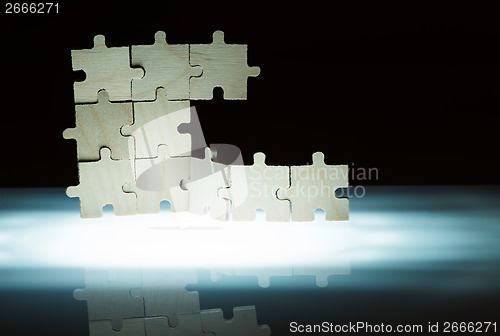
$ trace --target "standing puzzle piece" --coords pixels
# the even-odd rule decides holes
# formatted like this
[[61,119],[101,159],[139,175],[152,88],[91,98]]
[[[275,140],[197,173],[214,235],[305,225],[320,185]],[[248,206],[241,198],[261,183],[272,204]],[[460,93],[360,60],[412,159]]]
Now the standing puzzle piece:
[[193,76],[199,76],[203,73],[200,66],[194,67],[189,64],[189,44],[169,45],[166,41],[166,34],[162,31],[158,31],[155,35],[155,41],[153,45],[133,45],[131,48],[132,65],[144,67],[145,73],[143,79],[136,79],[132,80],[132,97],[133,101],[155,100],[155,92],[158,87],[162,87],[166,89],[166,95],[169,100],[189,100],[189,79]]
[[112,328],[111,321],[106,320],[96,321],[89,321],[89,336],[146,336],[146,332],[144,318],[132,318],[123,320],[123,326],[121,330],[117,331]]
[[94,45],[93,49],[76,50],[71,51],[73,70],[84,70],[86,74],[86,79],[82,82],[74,82],[75,103],[93,103],[97,101],[97,92],[102,89],[106,89],[109,93],[110,101],[120,101],[131,100],[131,85],[132,79],[138,79],[142,77],[144,72],[142,69],[134,69],[130,67],[129,47],[116,47],[108,48],[105,43],[105,37],[97,34],[94,38]]
[[133,136],[135,140],[135,156],[137,159],[148,158],[153,158],[157,156],[157,149],[159,145],[169,145],[170,156],[190,156],[191,150],[191,136],[188,134],[180,134],[177,129],[180,124],[189,123],[190,119],[190,101],[170,101],[165,98],[165,88],[159,88],[156,92],[156,100],[152,102],[134,102],[134,123],[130,126],[124,126],[122,129],[122,134],[128,136]]
[[123,190],[127,193],[132,192],[136,194],[137,198],[137,209],[139,214],[158,213],[160,210],[160,202],[165,200],[170,203],[172,212],[189,211],[189,192],[180,187],[181,180],[189,178],[189,171],[191,158],[187,157],[172,158],[169,154],[169,148],[164,145],[158,146],[158,157],[151,159],[136,159],[135,164],[136,178],[134,182],[125,183]]
[[76,127],[66,129],[63,133],[64,139],[75,139],[77,142],[77,149],[78,161],[95,161],[99,160],[100,156],[99,152],[102,147],[109,147],[112,152],[112,158],[116,160],[125,159],[132,159],[134,154],[128,151],[133,148],[132,139],[123,136],[120,130],[122,126],[132,124],[133,120],[132,103],[110,103],[107,91],[102,90],[97,93],[98,104],[78,105],[75,106],[76,112]]
[[247,45],[241,44],[226,44],[224,41],[224,33],[216,30],[213,34],[213,44],[190,44],[190,63],[193,65],[201,65],[203,69],[203,74],[199,77],[192,77],[190,80],[190,100],[207,100],[213,98],[213,88],[218,86],[223,88],[224,92],[224,99],[237,100],[243,100],[247,99],[247,77],[251,76],[254,77],[259,75],[260,71],[260,67],[249,67],[247,63]]
[[125,183],[134,179],[133,169],[131,160],[112,160],[110,149],[105,147],[100,150],[101,157],[100,161],[92,162],[79,162],[79,178],[80,184],[77,186],[68,187],[66,192],[69,197],[79,197],[81,206],[81,218],[91,218],[102,217],[103,212],[102,209],[105,204],[113,204],[115,215],[131,215],[136,214],[136,198],[134,194],[130,193],[125,193],[122,188]]
[[255,306],[244,306],[242,307],[233,307],[233,318],[229,320],[225,320],[223,317],[223,313],[221,309],[209,309],[201,311],[201,316],[202,330],[205,332],[211,332],[218,336],[232,336],[236,335],[241,336],[267,336],[271,335],[271,331],[268,325],[257,325],[257,316]]
[[348,169],[347,165],[326,165],[324,161],[324,154],[320,152],[313,153],[313,164],[306,166],[291,166],[291,186],[287,189],[279,189],[277,195],[280,200],[290,200],[291,204],[292,221],[314,221],[314,211],[319,208],[325,211],[327,221],[342,220],[348,220],[348,199],[339,198],[335,196],[336,189],[348,186]]
[[261,153],[254,153],[254,164],[251,166],[231,165],[231,186],[229,189],[225,188],[219,190],[219,196],[232,201],[232,219],[238,221],[251,221],[255,220],[255,211],[262,208],[266,214],[266,220],[271,221],[289,221],[290,215],[290,208],[289,203],[277,199],[276,193],[279,188],[289,188],[289,166],[267,166],[265,163],[265,154]]
[[143,271],[143,282],[141,288],[132,288],[130,292],[132,296],[139,297],[144,299],[145,313],[147,317],[167,315],[170,326],[174,327],[179,325],[183,315],[194,314],[199,314],[200,308],[198,292],[194,291],[188,291],[185,289],[186,285],[197,281],[197,273],[195,270],[169,269],[149,269]]
[[218,190],[222,188],[226,188],[230,186],[229,171],[229,166],[212,161],[212,153],[208,146],[205,150],[205,159],[191,158],[190,176],[190,180],[183,180],[180,184],[190,192],[190,212],[201,215],[205,215],[209,209],[211,218],[222,220],[228,220],[230,208],[229,201],[222,198],[218,197]]
[[[124,319],[131,318],[144,317],[144,304],[142,298],[132,297],[130,294],[130,289],[141,285],[141,273],[133,270],[119,270],[109,273],[103,270],[88,270],[85,274],[85,281],[86,285],[85,289],[76,289],[73,295],[76,300],[87,300],[88,315],[89,321],[104,320],[111,320],[113,330],[120,330]],[[99,329],[107,327],[99,324]],[[123,323],[123,328],[127,327],[127,323]]]

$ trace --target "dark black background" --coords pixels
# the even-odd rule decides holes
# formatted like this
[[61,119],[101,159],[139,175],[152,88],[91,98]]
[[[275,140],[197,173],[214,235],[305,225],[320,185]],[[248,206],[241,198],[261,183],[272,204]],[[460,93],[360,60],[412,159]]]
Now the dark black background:
[[74,1],[59,4],[59,14],[3,14],[1,19],[2,63],[2,118],[3,130],[2,178],[0,185],[12,187],[51,186],[63,187],[77,184],[76,142],[62,139],[62,130],[74,126],[74,113],[72,83],[79,76],[72,72],[70,49],[92,48],[94,34],[105,34],[108,46],[152,43],[156,30],[166,30],[168,43],[210,43],[214,29],[224,30],[226,42],[249,44],[248,64],[262,67],[260,76],[248,79],[248,101],[224,101],[220,90],[216,89],[214,101],[195,101],[207,143],[230,143],[241,148],[246,163],[251,164],[253,152],[264,151],[270,164],[305,164],[311,161],[311,153],[319,150],[325,153],[327,163],[379,169],[378,180],[350,182],[356,184],[498,184],[498,113],[500,104],[499,63],[500,21],[494,8],[423,5],[367,4],[338,5],[336,1],[329,7],[313,3],[201,2],[165,1],[128,4],[122,1],[93,2]]

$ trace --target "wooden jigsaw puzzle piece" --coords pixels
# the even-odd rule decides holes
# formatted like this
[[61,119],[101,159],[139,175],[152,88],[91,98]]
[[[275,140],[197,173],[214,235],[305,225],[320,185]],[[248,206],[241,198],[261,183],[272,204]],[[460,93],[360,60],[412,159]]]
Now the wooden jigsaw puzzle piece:
[[243,100],[247,99],[247,78],[260,75],[260,67],[249,67],[247,63],[247,45],[243,44],[226,44],[224,41],[224,33],[216,30],[213,34],[213,40],[212,44],[190,44],[190,61],[191,65],[201,65],[203,72],[200,77],[192,77],[190,80],[190,100],[208,100],[213,98],[213,87],[222,87],[224,91],[224,99],[233,100]]
[[135,157],[138,159],[149,158],[153,158],[157,156],[157,149],[159,145],[169,145],[170,156],[190,156],[191,150],[191,138],[190,134],[180,134],[178,130],[179,125],[189,123],[191,114],[189,101],[171,101],[166,99],[164,87],[156,89],[156,100],[151,102],[134,102],[134,120],[133,125],[122,127],[122,134],[126,136],[132,136],[135,140]]
[[185,44],[171,45],[166,42],[166,34],[162,31],[158,31],[155,35],[155,41],[153,45],[132,45],[131,52],[132,66],[139,66],[143,68],[145,72],[143,79],[132,79],[132,100],[137,101],[154,100],[156,89],[160,87],[166,88],[166,98],[170,100],[189,100],[189,83],[190,77],[197,76],[201,76],[203,70],[198,66],[192,66],[189,62],[189,45]]
[[169,324],[170,320],[166,316],[150,317],[146,318],[145,321],[147,336],[216,336],[211,333],[204,333],[201,328],[201,317],[199,313],[197,314],[192,314],[180,316],[178,325],[174,327]]
[[291,186],[287,189],[279,189],[277,195],[280,200],[289,200],[291,204],[292,221],[314,221],[314,211],[319,208],[324,210],[326,214],[326,220],[331,221],[348,220],[349,216],[349,203],[348,199],[335,197],[335,191],[339,188],[348,187],[348,169],[347,165],[326,165],[324,161],[324,154],[320,152],[313,153],[313,164],[306,166],[291,166]]
[[190,176],[189,180],[182,180],[181,185],[190,192],[190,212],[201,215],[205,215],[210,210],[210,217],[219,220],[228,220],[230,209],[230,204],[228,200],[218,197],[218,190],[222,188],[228,188],[230,185],[230,166],[222,164],[212,161],[212,154],[210,148],[205,148],[205,159],[191,158]]
[[200,310],[199,296],[197,291],[189,291],[185,289],[186,285],[197,282],[197,273],[195,270],[181,269],[149,269],[143,271],[143,279],[142,286],[137,288],[133,288],[130,292],[132,296],[142,298],[144,301],[145,313],[147,317],[167,315],[170,327],[174,327],[181,325],[182,317],[186,315],[199,314]]
[[79,178],[80,184],[77,186],[68,187],[66,192],[69,197],[80,197],[81,218],[93,218],[102,217],[103,213],[102,209],[105,204],[113,204],[115,215],[131,215],[136,214],[136,196],[131,193],[125,193],[122,188],[124,184],[134,179],[133,166],[133,161],[129,160],[115,160],[111,159],[111,152],[109,148],[103,147],[100,152],[101,156],[99,161],[93,162],[79,162]]
[[164,200],[169,201],[172,212],[189,211],[189,191],[182,189],[180,186],[181,180],[189,178],[191,157],[182,157],[174,158],[169,155],[169,147],[164,145],[160,145],[157,150],[158,154],[157,158],[147,159],[135,159],[136,180],[125,184],[123,190],[127,193],[135,193],[137,197],[137,210],[139,214],[158,213],[160,210],[160,202]]
[[[103,320],[109,320],[113,330],[127,329],[127,324],[125,319],[131,318],[144,317],[144,304],[142,298],[134,297],[130,296],[130,289],[142,285],[141,273],[134,270],[117,270],[110,273],[104,270],[88,270],[85,274],[85,289],[76,289],[73,294],[74,299],[87,301],[88,317],[92,329],[92,321]],[[98,329],[104,328],[106,325],[95,324],[94,326]],[[130,323],[135,321],[128,320]]]
[[114,330],[112,326],[111,321],[106,320],[98,321],[89,321],[89,336],[146,336],[145,322],[145,318],[132,318],[123,320],[123,325],[122,329],[118,331]]
[[241,307],[233,307],[233,318],[229,320],[224,320],[222,309],[209,309],[200,311],[202,330],[205,332],[211,332],[218,336],[231,336],[235,335],[242,336],[267,336],[271,335],[271,331],[268,325],[258,325],[257,320],[257,316],[255,306],[245,306]]
[[121,132],[122,126],[133,124],[132,102],[122,103],[110,103],[108,91],[102,90],[97,93],[98,104],[76,105],[76,127],[66,129],[63,133],[64,139],[75,139],[77,142],[77,149],[78,161],[97,161],[100,157],[100,149],[103,147],[110,147],[113,160],[134,159],[132,139],[123,136]]
[[110,101],[124,101],[131,100],[131,85],[132,79],[138,79],[142,77],[145,72],[141,69],[135,69],[130,67],[129,47],[116,47],[108,48],[105,43],[105,37],[97,34],[94,38],[94,49],[72,50],[71,53],[73,70],[83,70],[86,74],[86,79],[81,82],[74,82],[75,103],[93,103],[97,101],[97,92],[102,89],[106,89],[109,94]]
[[276,193],[279,188],[285,189],[289,187],[289,166],[267,166],[265,163],[265,154],[261,153],[254,153],[254,164],[251,166],[231,165],[231,187],[227,189],[223,188],[218,191],[219,196],[232,201],[232,219],[238,221],[251,221],[255,220],[255,213],[257,209],[261,209],[265,211],[267,221],[289,221],[290,217],[290,208],[289,203],[277,199]]

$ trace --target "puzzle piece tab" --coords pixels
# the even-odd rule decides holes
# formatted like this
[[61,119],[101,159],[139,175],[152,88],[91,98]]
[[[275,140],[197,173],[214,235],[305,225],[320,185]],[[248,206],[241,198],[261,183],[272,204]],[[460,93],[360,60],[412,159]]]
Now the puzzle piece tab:
[[198,292],[194,291],[188,291],[185,289],[186,285],[197,282],[197,274],[195,270],[187,270],[153,269],[143,270],[143,280],[142,287],[132,288],[130,292],[132,296],[139,298],[144,299],[145,313],[147,317],[166,315],[169,320],[170,326],[174,327],[180,324],[184,315],[193,314],[199,314],[200,308]]
[[324,161],[324,154],[320,152],[313,153],[313,164],[306,166],[291,166],[291,186],[287,189],[279,189],[277,195],[280,200],[290,200],[292,221],[314,221],[314,211],[319,208],[324,210],[326,214],[326,220],[331,221],[348,220],[349,208],[349,200],[335,197],[335,191],[339,188],[348,187],[348,169],[347,165],[326,165]]
[[166,317],[162,316],[146,318],[145,320],[147,336],[216,336],[211,333],[204,333],[201,329],[201,321],[200,314],[191,314],[187,315],[180,316],[178,325],[174,327],[169,324],[170,320]]
[[247,77],[257,77],[260,73],[260,67],[249,67],[247,63],[247,45],[241,44],[226,44],[224,41],[224,33],[216,30],[213,34],[213,40],[212,44],[190,44],[190,61],[191,65],[201,65],[203,72],[200,77],[191,77],[190,82],[190,100],[208,100],[213,98],[213,87],[222,87],[224,91],[224,99],[233,100],[243,100],[247,99]]
[[111,321],[106,320],[98,321],[89,321],[89,336],[146,336],[146,331],[145,327],[144,318],[132,318],[123,320],[123,325],[122,329],[118,331],[113,329],[112,326]]
[[221,309],[209,309],[201,311],[201,318],[202,330],[205,332],[211,332],[218,336],[231,336],[235,335],[242,336],[267,336],[271,335],[271,331],[268,325],[258,325],[257,320],[257,316],[255,306],[245,306],[241,307],[233,307],[233,318],[229,320],[225,320],[223,317],[223,313]]
[[137,210],[139,214],[158,213],[160,210],[160,202],[165,200],[170,203],[171,212],[176,212],[189,211],[189,191],[183,190],[180,186],[181,180],[189,178],[191,157],[184,157],[172,158],[169,154],[169,147],[162,145],[158,147],[158,157],[151,159],[135,159],[136,180],[133,182],[126,183],[122,189],[127,193],[135,193],[137,197]]
[[76,105],[76,127],[66,129],[63,133],[64,139],[75,139],[77,142],[77,149],[78,161],[97,161],[100,157],[100,148],[107,147],[111,149],[112,159],[118,160],[125,159],[132,159],[134,156],[132,139],[123,136],[121,132],[122,126],[132,124],[133,118],[132,103],[113,103],[109,102],[109,96],[107,91],[102,90],[97,94],[98,104]]
[[290,217],[290,207],[288,202],[277,199],[276,193],[279,188],[289,188],[289,166],[267,166],[265,163],[265,154],[257,152],[254,156],[254,164],[251,166],[231,165],[231,187],[227,189],[225,188],[219,190],[219,196],[232,201],[232,219],[238,221],[251,221],[255,220],[255,212],[258,208],[264,210],[266,214],[266,220],[271,221],[289,221]]
[[153,45],[132,45],[131,51],[132,66],[141,66],[145,71],[144,78],[132,80],[132,99],[136,101],[155,100],[155,92],[158,87],[162,87],[166,89],[166,98],[170,100],[189,100],[189,83],[190,77],[202,75],[202,69],[198,66],[193,67],[189,62],[189,44],[170,45],[166,41],[166,34],[162,31],[158,31],[155,35],[155,41]]
[[201,215],[205,215],[209,210],[211,218],[222,220],[228,220],[230,209],[230,202],[217,196],[217,191],[222,188],[226,188],[230,186],[230,177],[229,166],[212,161],[212,153],[208,146],[205,150],[205,159],[191,158],[190,176],[189,180],[182,180],[181,185],[190,192],[190,212]]
[[[90,270],[85,273],[85,289],[76,289],[73,294],[75,299],[87,301],[88,315],[89,321],[106,320],[111,320],[112,329],[117,330],[123,329],[125,332],[131,325],[135,327],[138,320],[124,320],[130,318],[144,317],[144,304],[142,298],[132,297],[129,292],[131,288],[141,286],[142,282],[140,273],[130,270],[117,270],[110,273],[104,270]],[[108,324],[100,322],[93,325],[98,330],[108,330]],[[112,334],[110,329],[108,333],[103,335]],[[98,332],[94,335],[101,335]],[[110,279],[111,275],[114,278]]]
[[68,187],[66,192],[69,197],[79,197],[81,206],[81,218],[93,218],[102,217],[103,213],[102,209],[105,204],[112,204],[116,215],[132,215],[136,214],[136,196],[132,193],[125,193],[122,188],[124,184],[134,179],[133,164],[132,160],[115,160],[111,159],[111,151],[107,148],[102,148],[100,152],[101,156],[101,160],[94,162],[78,162],[80,184],[77,186]]
[[180,134],[177,129],[180,124],[190,123],[190,101],[172,101],[165,99],[165,88],[159,88],[156,92],[156,100],[152,102],[134,102],[134,120],[133,125],[122,127],[122,135],[131,136],[135,139],[135,157],[138,159],[149,158],[153,158],[157,156],[157,149],[159,145],[169,145],[170,156],[190,156],[191,152],[191,138],[190,134]]
[[132,79],[138,79],[142,77],[145,72],[141,69],[134,69],[130,67],[129,47],[116,47],[108,48],[105,43],[105,37],[97,34],[94,38],[94,49],[72,50],[71,53],[73,70],[83,70],[86,74],[86,79],[81,82],[75,82],[74,87],[75,103],[93,103],[97,101],[97,92],[103,88],[109,93],[110,101],[131,101],[131,85]]

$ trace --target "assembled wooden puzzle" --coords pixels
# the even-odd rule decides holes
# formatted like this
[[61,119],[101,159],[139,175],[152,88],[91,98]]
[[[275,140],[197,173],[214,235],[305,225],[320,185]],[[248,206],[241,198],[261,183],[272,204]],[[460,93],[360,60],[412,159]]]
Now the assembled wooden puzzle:
[[83,70],[87,76],[84,81],[74,83],[75,112],[75,127],[66,129],[63,134],[64,138],[76,140],[80,185],[67,188],[67,196],[80,198],[82,219],[101,217],[103,206],[111,204],[116,215],[130,215],[156,213],[160,211],[160,202],[168,200],[172,212],[188,211],[200,215],[209,213],[212,218],[222,220],[250,221],[255,219],[255,210],[264,209],[267,221],[313,221],[315,209],[324,209],[326,220],[348,220],[348,199],[335,197],[335,190],[348,187],[347,165],[325,165],[323,152],[313,153],[313,164],[305,166],[266,166],[264,153],[255,153],[253,165],[218,163],[210,148],[206,147],[204,157],[193,156],[191,134],[179,132],[179,126],[191,123],[191,100],[212,100],[214,87],[222,87],[225,100],[247,100],[247,78],[259,76],[260,68],[247,65],[247,44],[225,44],[223,31],[214,31],[212,44],[168,44],[164,32],[160,31],[155,34],[155,44],[117,47],[107,47],[103,35],[95,36],[93,49],[72,50],[73,70]]

